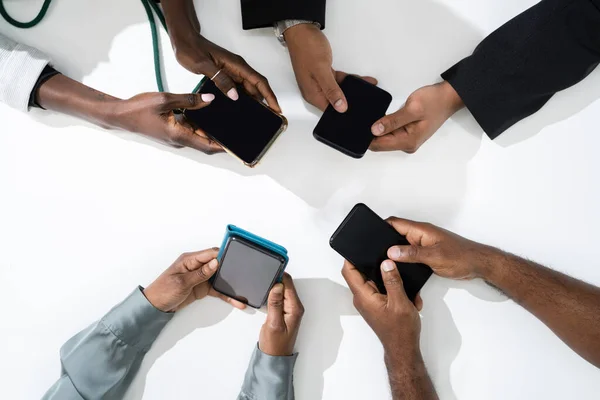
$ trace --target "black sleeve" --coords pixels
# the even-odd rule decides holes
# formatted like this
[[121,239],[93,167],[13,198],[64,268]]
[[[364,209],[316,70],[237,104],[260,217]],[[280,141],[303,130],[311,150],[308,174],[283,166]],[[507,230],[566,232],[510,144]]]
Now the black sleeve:
[[442,74],[443,79],[449,82],[459,94],[468,109],[491,139],[495,138],[518,121],[538,111],[554,94],[583,80],[600,63],[600,0],[544,0],[505,24],[482,41],[471,56],[467,57]]
[[323,29],[325,26],[325,20],[326,0],[241,0],[241,5],[243,24],[243,29],[245,30],[268,27],[272,27],[276,22],[288,19],[295,19],[306,20],[319,23]]
[[61,74],[49,65],[45,65],[47,66],[44,68],[30,94],[29,101],[29,107],[43,108],[37,103],[36,98],[37,91],[39,90],[40,86],[53,76]]

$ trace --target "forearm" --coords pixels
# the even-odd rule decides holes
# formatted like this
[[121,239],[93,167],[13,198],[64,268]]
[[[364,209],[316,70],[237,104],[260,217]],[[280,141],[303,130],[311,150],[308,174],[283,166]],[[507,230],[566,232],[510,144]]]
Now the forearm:
[[81,118],[107,129],[115,127],[114,117],[116,112],[116,107],[120,99],[110,96],[84,85],[59,73],[42,84],[35,95],[37,104],[46,109],[55,111]]
[[392,394],[393,400],[437,400],[438,397],[432,382],[428,374],[419,349],[409,351],[395,350],[391,350],[385,349],[385,363],[387,368]]
[[600,367],[600,288],[591,285],[535,263],[496,249],[489,249],[489,258],[491,262],[485,270],[483,277],[487,282],[499,289],[542,321],[560,338],[577,353],[595,366]]
[[181,42],[182,44],[187,40],[196,37],[200,34],[200,24],[196,12],[193,0],[163,0],[162,5],[166,22],[172,45],[176,52]]

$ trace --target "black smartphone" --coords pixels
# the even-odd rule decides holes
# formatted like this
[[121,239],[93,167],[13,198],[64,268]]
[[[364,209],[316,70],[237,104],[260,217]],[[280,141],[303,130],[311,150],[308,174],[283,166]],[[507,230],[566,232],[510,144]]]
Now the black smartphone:
[[344,113],[337,112],[330,104],[316,126],[313,133],[316,139],[349,156],[356,158],[362,158],[368,149],[374,137],[371,131],[371,127],[376,121],[384,116],[392,100],[392,96],[388,92],[359,78],[349,75],[342,82],[340,86],[346,97],[348,104],[348,110]]
[[185,116],[194,126],[200,129],[219,144],[229,153],[240,160],[249,167],[254,167],[262,158],[277,138],[287,127],[287,121],[285,117],[276,113],[263,103],[250,96],[241,86],[236,87],[240,96],[236,102],[223,94],[211,80],[207,80],[200,89],[199,93],[209,93],[215,95],[215,98],[209,106],[198,110],[185,110]]
[[[408,245],[409,243],[405,237],[400,234],[389,224],[364,204],[360,203],[353,208],[332,236],[330,240],[331,247],[356,267],[369,280],[373,281],[381,293],[387,293],[383,281],[380,268],[381,263],[388,258],[387,253],[388,249],[395,245]],[[432,274],[432,270],[424,264],[413,264],[396,262],[399,271],[408,297],[413,301],[420,290]]]
[[260,308],[266,302],[270,290],[282,275],[286,262],[283,257],[240,237],[231,236],[226,245],[220,261],[220,267],[212,279],[213,288],[217,291],[255,308]]

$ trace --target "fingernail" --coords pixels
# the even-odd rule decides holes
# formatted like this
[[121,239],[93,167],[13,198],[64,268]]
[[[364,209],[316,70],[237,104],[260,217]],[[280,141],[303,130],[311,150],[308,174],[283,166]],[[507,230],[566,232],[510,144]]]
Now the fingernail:
[[341,112],[345,112],[347,108],[343,99],[339,99],[334,103],[334,107],[337,111]]
[[273,293],[276,294],[283,294],[283,285],[281,284],[276,284],[273,288]]
[[218,263],[217,259],[212,259],[208,264],[209,269],[214,270],[217,268],[218,264]]
[[372,131],[373,135],[379,136],[382,135],[385,129],[383,124],[382,123],[378,123],[372,127]]
[[391,260],[387,260],[382,263],[382,267],[383,271],[388,272],[392,271],[396,268],[396,264],[392,261]]
[[403,255],[402,254],[401,250],[397,247],[393,247],[389,249],[388,254],[390,258],[399,258]]
[[236,89],[234,87],[227,92],[227,96],[231,99],[235,101],[236,101],[239,99],[239,95]]
[[210,102],[214,100],[215,98],[216,97],[212,94],[202,94],[201,97],[204,102]]

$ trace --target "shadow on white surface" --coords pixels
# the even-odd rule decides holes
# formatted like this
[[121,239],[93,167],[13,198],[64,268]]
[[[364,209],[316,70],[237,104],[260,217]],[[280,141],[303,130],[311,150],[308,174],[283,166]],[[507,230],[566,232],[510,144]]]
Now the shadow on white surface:
[[[535,136],[539,133],[546,127],[566,120],[576,115],[600,98],[600,68],[599,67],[581,82],[574,86],[556,94],[548,102],[542,109],[535,114],[521,121],[509,129],[494,141],[502,147],[508,147],[527,140]],[[570,132],[565,132],[566,137]],[[568,145],[564,148],[568,151]]]
[[451,370],[452,364],[458,355],[462,344],[462,339],[450,310],[443,299],[450,289],[459,289],[466,290],[471,295],[485,301],[492,302],[499,302],[508,300],[505,296],[485,284],[482,280],[464,281],[454,281],[438,277],[434,275],[423,288],[422,294],[424,305],[421,315],[422,328],[421,333],[421,351],[429,374],[433,381],[440,399],[449,400],[457,400],[451,382]]

